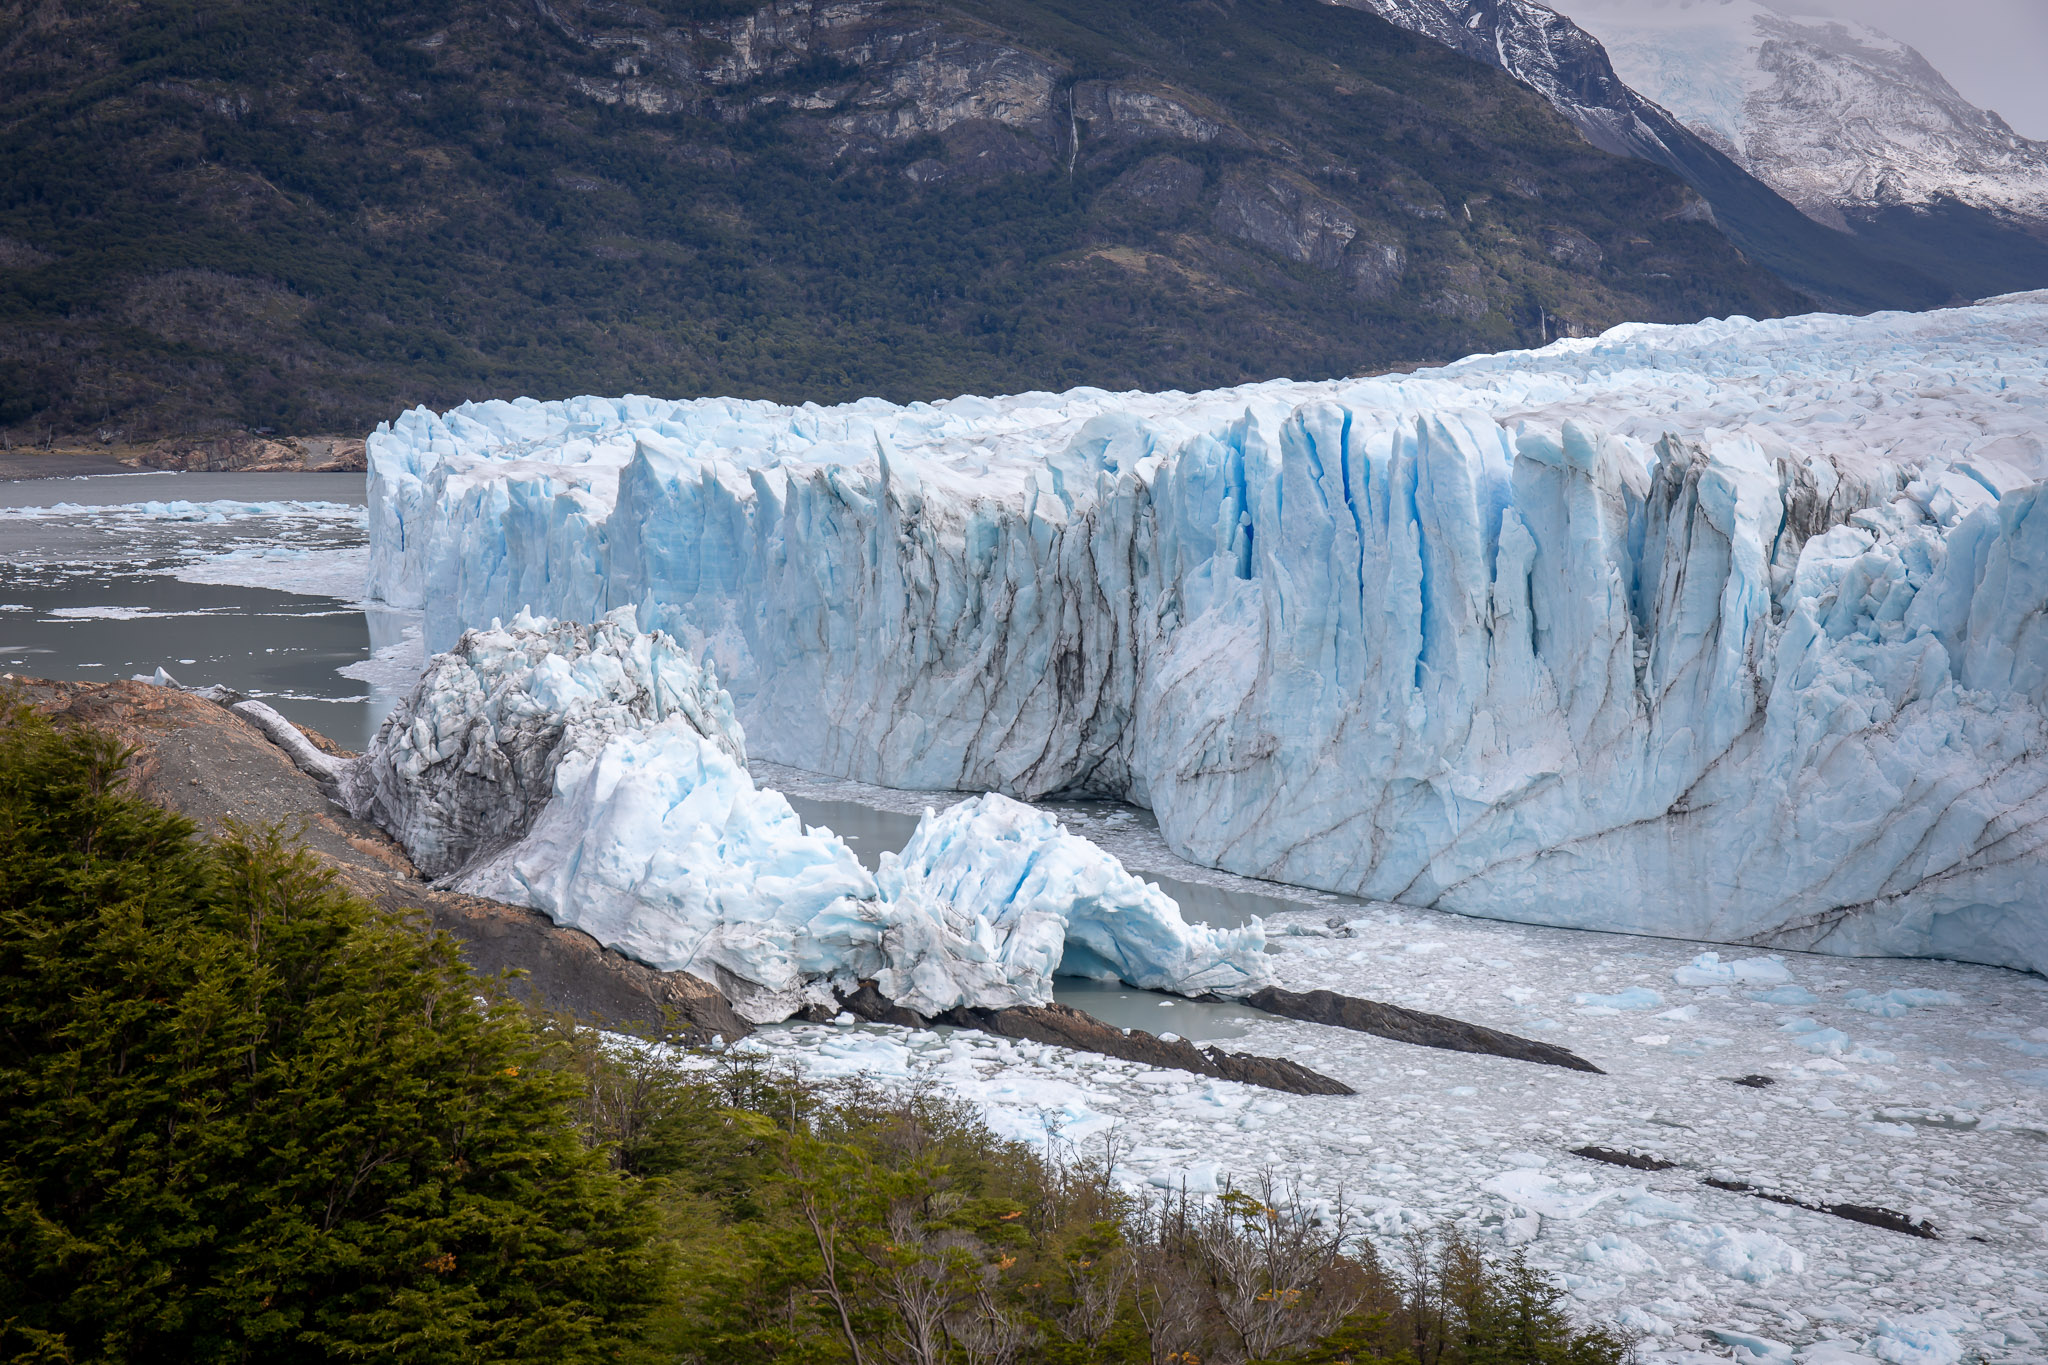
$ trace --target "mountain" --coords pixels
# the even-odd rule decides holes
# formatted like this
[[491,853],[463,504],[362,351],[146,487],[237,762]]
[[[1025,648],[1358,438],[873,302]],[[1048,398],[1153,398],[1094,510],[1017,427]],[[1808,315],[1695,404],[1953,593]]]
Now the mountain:
[[[1706,4],[1570,0],[1571,18],[1533,0],[1331,0],[1363,8],[1513,75],[1549,100],[1596,146],[1671,168],[1713,205],[1717,220],[1743,249],[1818,300],[1850,309],[1916,307],[2048,285],[2048,147],[2017,137],[1995,116],[1968,105],[1914,50],[1863,27],[1824,20],[1788,20],[1750,0]],[[1813,232],[1801,217],[1834,231]]]
[[2048,225],[2048,144],[2018,136],[1998,115],[1970,105],[1917,50],[1864,25],[1835,19],[1788,17],[1751,0],[1704,4],[1638,3],[1619,7],[1610,0],[1571,6],[1605,46],[1620,76],[1817,220],[1846,227],[1849,215],[1897,205],[1926,206],[1948,200]]
[[1365,13],[1297,0],[416,0],[166,0],[80,5],[0,0],[0,433],[99,431],[110,439],[220,429],[360,430],[407,403],[615,390],[831,401],[1072,387],[1198,388],[1281,375],[1343,375],[1592,331],[1620,321],[1792,312],[1805,300],[1734,250],[1679,179],[1588,146],[1543,100],[1513,81]]
[[2048,144],[2019,136],[1996,114],[1973,106],[1916,49],[1861,24],[1828,18],[1788,17],[1751,0],[1725,0],[1712,4],[1588,2],[1571,8],[1603,41],[1623,79],[1819,222],[1846,229],[1872,249],[1919,260],[1970,294],[2048,285]]

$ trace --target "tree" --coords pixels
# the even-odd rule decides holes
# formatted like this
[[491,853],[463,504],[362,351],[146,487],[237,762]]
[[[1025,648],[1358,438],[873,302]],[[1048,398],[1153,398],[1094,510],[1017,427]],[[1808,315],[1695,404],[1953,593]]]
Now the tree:
[[0,1357],[47,1361],[382,1360],[416,1362],[611,1359],[659,1295],[662,1277],[646,1192],[585,1141],[576,1120],[577,1078],[556,1066],[522,1013],[478,999],[490,986],[465,969],[452,941],[362,903],[272,830],[201,842],[192,825],[125,790],[120,747],[97,733],[58,731],[22,706],[0,714]]

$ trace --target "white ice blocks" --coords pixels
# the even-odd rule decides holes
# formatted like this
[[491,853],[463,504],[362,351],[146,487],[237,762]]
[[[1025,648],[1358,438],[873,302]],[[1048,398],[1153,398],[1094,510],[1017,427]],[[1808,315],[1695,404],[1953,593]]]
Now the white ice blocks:
[[389,713],[368,753],[342,778],[345,801],[354,813],[395,833],[419,869],[429,877],[444,877],[523,837],[554,793],[556,770],[570,755],[594,756],[613,735],[673,730],[710,747],[743,773],[745,758],[742,735],[728,698],[713,678],[666,636],[639,634],[627,612],[590,624],[559,623],[519,613],[508,629],[495,622],[463,639],[460,649],[435,658],[410,697]]
[[665,634],[638,634],[625,610],[587,626],[527,617],[466,634],[454,651],[435,657],[411,699],[389,717],[370,750],[342,779],[351,809],[392,831],[422,869],[462,891],[530,906],[656,968],[689,971],[719,984],[746,1018],[769,1023],[864,979],[919,1013],[1042,1004],[1051,998],[1053,972],[1118,976],[1137,985],[1189,992],[1255,989],[1268,981],[1261,929],[1218,931],[1184,924],[1174,902],[1047,816],[994,796],[925,819],[901,862],[886,854],[879,882],[829,830],[805,829],[781,794],[754,787],[725,692]]
[[[1262,925],[1220,930],[1185,925],[1176,902],[1087,840],[1064,832],[1054,817],[995,793],[926,814],[901,854],[883,854],[879,880],[888,899],[934,906],[952,938],[975,938],[973,954],[959,948],[919,958],[903,952],[890,981],[877,982],[892,997],[927,1014],[994,995],[1006,978],[1027,1005],[1048,999],[1052,971],[1185,994],[1245,995],[1272,983]],[[989,962],[989,984],[960,981],[961,960]]]
[[711,652],[758,752],[777,761],[900,787],[1112,794],[1151,806],[1170,842],[1195,860],[1251,875],[1500,918],[1839,952],[1922,954],[2048,967],[2048,513],[2040,510],[2048,413],[2048,294],[1926,314],[1640,327],[1401,377],[1179,394],[1072,394],[822,409],[725,400],[490,403],[407,415],[370,439],[374,592],[427,610],[429,645],[522,607],[583,620],[623,607]]

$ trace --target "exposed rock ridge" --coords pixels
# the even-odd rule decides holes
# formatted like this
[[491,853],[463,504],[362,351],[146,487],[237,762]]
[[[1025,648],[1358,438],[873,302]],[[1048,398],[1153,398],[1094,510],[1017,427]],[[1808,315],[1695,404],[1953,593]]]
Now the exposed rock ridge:
[[1342,1027],[1410,1044],[1455,1051],[1481,1053],[1598,1074],[1601,1069],[1568,1050],[1455,1019],[1323,990],[1296,992],[1270,986],[1244,998],[1246,1005],[1283,1017]]
[[[1170,1041],[1142,1030],[1117,1029],[1059,1002],[994,1010],[959,1008],[928,1018],[893,1004],[866,981],[856,991],[840,997],[837,1009],[866,1021],[914,1027],[944,1025],[1047,1044],[1299,1094],[1347,1095],[1356,1093],[1350,1086],[1286,1059],[1231,1053],[1216,1047],[1202,1047],[1184,1040]],[[836,1011],[821,1006],[813,1008],[806,1016],[819,1023],[831,1019]]]

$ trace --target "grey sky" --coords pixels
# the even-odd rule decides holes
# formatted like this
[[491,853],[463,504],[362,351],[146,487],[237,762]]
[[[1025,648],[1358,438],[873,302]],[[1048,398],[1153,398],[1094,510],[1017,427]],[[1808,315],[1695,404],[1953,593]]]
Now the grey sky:
[[[1915,46],[1971,103],[1998,111],[2016,131],[2031,138],[2048,139],[2048,0],[1763,0],[1787,13],[1825,14],[1859,21]],[[1553,6],[1569,12],[1569,2]]]

